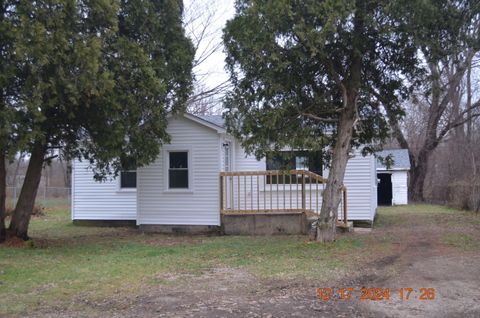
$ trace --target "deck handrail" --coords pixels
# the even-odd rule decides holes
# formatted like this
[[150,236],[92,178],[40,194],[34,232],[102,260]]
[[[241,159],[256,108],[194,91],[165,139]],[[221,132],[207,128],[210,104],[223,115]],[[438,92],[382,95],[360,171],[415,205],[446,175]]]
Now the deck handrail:
[[[306,170],[265,170],[263,171],[234,171],[220,172],[220,209],[222,214],[235,213],[246,213],[299,212],[311,212],[318,215],[321,207],[319,203],[321,198],[319,185],[321,187],[322,195],[327,179],[316,173]],[[345,186],[342,186],[341,207],[343,211],[342,220],[347,226],[347,190]]]
[[317,179],[323,183],[327,183],[327,179],[322,177],[322,176],[313,172],[306,170],[265,170],[261,171],[236,171],[220,172],[220,176],[254,176],[283,175],[306,175],[311,177]]

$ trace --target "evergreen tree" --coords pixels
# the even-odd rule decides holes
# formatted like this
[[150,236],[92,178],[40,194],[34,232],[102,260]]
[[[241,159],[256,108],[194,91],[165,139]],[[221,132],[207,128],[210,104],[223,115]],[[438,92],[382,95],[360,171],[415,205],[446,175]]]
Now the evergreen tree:
[[15,54],[15,48],[16,26],[19,22],[13,9],[14,1],[8,0],[0,0],[0,242],[5,241],[6,233],[5,225],[6,191],[6,166],[9,161],[13,159],[18,151],[22,149],[24,139],[29,130],[26,129],[26,117],[23,111],[16,107],[18,101],[17,99],[22,78],[20,64]]
[[365,145],[363,152],[373,151],[372,145],[387,136],[388,127],[381,107],[387,102],[396,113],[400,113],[399,100],[409,89],[405,84],[405,78],[415,79],[417,75],[417,49],[412,41],[411,30],[397,8],[401,2],[382,0],[307,0],[303,1],[237,0],[235,17],[227,23],[224,33],[228,67],[234,87],[225,100],[227,110],[226,117],[229,130],[242,140],[243,146],[258,157],[263,157],[270,151],[277,151],[285,147],[316,150],[328,148],[325,159],[331,159],[328,180],[323,196],[322,206],[317,225],[317,241],[334,241],[337,211],[341,198],[341,192],[347,162],[353,146]]
[[62,156],[84,158],[90,161],[99,179],[118,173],[122,167],[141,166],[149,163],[158,156],[161,144],[169,139],[165,129],[167,113],[182,111],[191,88],[193,51],[191,43],[185,36],[181,19],[183,7],[181,1],[175,0],[90,1],[70,0],[47,0],[43,1],[19,1],[13,9],[19,22],[16,27],[15,49],[24,73],[15,108],[21,109],[28,117],[28,139],[27,148],[31,155],[24,182],[9,228],[11,234],[28,240],[28,226],[44,164],[49,164],[47,154],[53,149]]

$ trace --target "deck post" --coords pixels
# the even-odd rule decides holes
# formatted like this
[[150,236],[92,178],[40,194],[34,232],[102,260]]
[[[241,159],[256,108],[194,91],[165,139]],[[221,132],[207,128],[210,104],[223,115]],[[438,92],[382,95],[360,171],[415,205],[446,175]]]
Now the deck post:
[[343,211],[344,217],[343,215],[344,221],[343,219],[345,226],[348,226],[347,215],[347,191],[346,187],[343,187],[343,199],[344,203],[343,201]]
[[224,196],[223,189],[223,177],[220,173],[219,180],[220,183],[219,186],[220,192],[219,190],[220,196],[220,212],[222,213],[224,209],[223,208],[223,194]]
[[306,200],[305,183],[305,175],[306,174],[302,173],[302,191],[301,189],[302,197],[302,209],[304,213],[306,210]]

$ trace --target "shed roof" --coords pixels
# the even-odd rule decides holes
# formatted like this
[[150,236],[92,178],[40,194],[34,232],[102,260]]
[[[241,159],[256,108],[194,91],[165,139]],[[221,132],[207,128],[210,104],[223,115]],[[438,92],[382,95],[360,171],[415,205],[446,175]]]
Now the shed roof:
[[394,163],[389,169],[377,159],[377,170],[410,170],[410,163],[408,151],[407,149],[390,149],[388,150],[383,150],[375,153],[376,155],[384,158],[390,155],[392,156]]

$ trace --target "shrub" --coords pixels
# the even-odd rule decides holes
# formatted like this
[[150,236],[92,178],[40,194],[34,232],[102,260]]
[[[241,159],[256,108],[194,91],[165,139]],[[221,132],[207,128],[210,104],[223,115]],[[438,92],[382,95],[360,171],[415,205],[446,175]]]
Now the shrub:
[[449,197],[448,204],[456,208],[464,210],[472,210],[479,213],[480,207],[480,180],[462,180],[460,181],[456,181],[449,184]]

